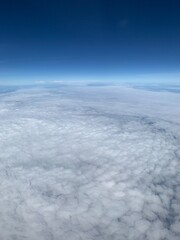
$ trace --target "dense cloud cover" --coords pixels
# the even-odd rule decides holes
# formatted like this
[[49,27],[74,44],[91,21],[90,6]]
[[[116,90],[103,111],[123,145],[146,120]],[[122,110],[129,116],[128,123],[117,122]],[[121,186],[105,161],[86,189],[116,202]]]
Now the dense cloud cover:
[[180,95],[172,93],[162,93],[119,87],[82,87],[54,89],[50,88],[21,90],[0,95],[0,218],[0,239],[9,240],[19,240],[23,239],[34,240],[126,240],[162,240],[166,239],[176,240],[180,238]]

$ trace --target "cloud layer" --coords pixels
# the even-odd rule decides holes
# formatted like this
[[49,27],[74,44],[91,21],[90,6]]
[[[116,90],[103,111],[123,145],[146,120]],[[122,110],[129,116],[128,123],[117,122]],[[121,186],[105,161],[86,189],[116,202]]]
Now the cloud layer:
[[153,240],[168,239],[175,240],[180,238],[180,135],[179,112],[180,96],[172,93],[156,93],[119,87],[68,87],[70,88],[52,89],[48,88],[23,90],[0,95],[0,190],[1,194],[0,201],[0,238],[8,240],[24,239],[43,240],[84,240],[117,240],[122,239]]

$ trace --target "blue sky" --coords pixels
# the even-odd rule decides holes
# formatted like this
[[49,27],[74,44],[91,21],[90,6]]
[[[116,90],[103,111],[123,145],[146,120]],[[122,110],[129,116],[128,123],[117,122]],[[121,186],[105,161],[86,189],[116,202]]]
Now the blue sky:
[[86,0],[88,1],[76,0],[59,1],[53,0],[26,1],[18,0],[15,2],[11,0],[1,3],[0,14],[0,85],[17,84],[33,84],[39,81],[43,81],[47,82],[54,81],[116,81],[120,82],[125,81],[162,81],[179,82],[180,50],[180,17],[179,12],[180,2],[175,0],[171,1],[167,0],[163,1],[157,0],[145,1],[139,0],[135,1],[131,0],[123,1],[111,0]]

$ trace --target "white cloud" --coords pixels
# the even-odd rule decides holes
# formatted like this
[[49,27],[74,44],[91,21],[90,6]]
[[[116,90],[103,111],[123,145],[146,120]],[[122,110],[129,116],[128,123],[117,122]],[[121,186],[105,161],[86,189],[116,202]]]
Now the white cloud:
[[34,82],[37,84],[45,84],[47,82],[43,80],[39,80]]
[[1,215],[0,228],[0,238],[9,240],[14,239],[48,239],[67,239],[71,240],[90,239],[118,239],[149,239],[179,239],[180,218],[179,213],[180,190],[179,163],[180,153],[179,148],[180,116],[179,111],[180,96],[172,93],[156,93],[117,87],[80,87],[72,88],[53,89],[21,90],[12,93],[0,95],[1,99],[0,108],[0,178],[1,182],[0,187],[1,196],[0,201],[0,211]]

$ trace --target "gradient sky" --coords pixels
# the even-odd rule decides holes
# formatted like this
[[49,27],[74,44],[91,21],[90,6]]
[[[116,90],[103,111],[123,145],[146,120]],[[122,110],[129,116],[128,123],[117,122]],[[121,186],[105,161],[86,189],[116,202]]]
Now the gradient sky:
[[85,80],[106,81],[111,80],[122,81],[125,79],[138,79],[138,75],[143,79],[172,79],[179,80],[180,54],[180,0],[118,0],[46,0],[6,0],[0,2],[0,84],[14,84],[21,83],[26,84],[44,81]]

